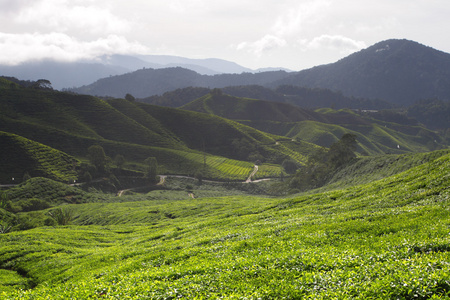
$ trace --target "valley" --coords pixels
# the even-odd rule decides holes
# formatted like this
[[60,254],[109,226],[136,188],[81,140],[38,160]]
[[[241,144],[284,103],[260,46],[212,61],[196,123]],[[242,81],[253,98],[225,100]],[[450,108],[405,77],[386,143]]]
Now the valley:
[[[278,71],[254,73],[202,75],[179,67],[146,69],[101,79],[78,89],[54,90],[48,80],[29,81],[0,76],[0,299],[444,299],[450,297],[450,144],[448,91],[439,85],[449,79],[444,71],[423,75],[422,69],[450,62],[449,55],[407,40],[388,40],[363,50],[333,64],[299,72]],[[398,70],[422,75],[436,84],[430,94],[426,84],[419,85],[421,101],[412,97],[416,90],[399,93],[406,86],[392,81],[398,90],[386,90],[379,78],[380,73],[390,74],[389,63],[402,54],[406,65]],[[336,81],[335,71],[348,75],[350,85]],[[383,43],[389,43],[391,53],[376,51]],[[240,68],[232,63],[212,61],[223,67]],[[408,62],[419,58],[424,62],[411,66]],[[364,77],[375,61],[380,64]],[[326,89],[339,86],[347,89]]]

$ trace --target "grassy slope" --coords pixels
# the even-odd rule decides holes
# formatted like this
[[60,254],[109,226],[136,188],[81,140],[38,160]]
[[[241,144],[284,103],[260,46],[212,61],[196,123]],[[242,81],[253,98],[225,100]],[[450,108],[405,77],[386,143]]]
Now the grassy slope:
[[[121,99],[101,100],[95,97],[75,95],[53,91],[27,89],[9,84],[5,79],[0,89],[0,126],[3,131],[14,133],[65,152],[71,155],[82,158],[86,156],[88,147],[94,144],[100,144],[111,158],[121,153],[131,165],[138,165],[148,157],[155,156],[165,173],[192,174],[201,168],[206,178],[226,178],[244,180],[245,176],[231,173],[211,166],[203,167],[203,161],[198,152],[204,150],[212,154],[235,157],[235,149],[230,145],[233,139],[245,138],[255,145],[261,145],[260,152],[267,157],[268,162],[281,162],[285,158],[291,156],[301,163],[313,145],[305,144],[301,151],[286,150],[282,147],[275,147],[275,137],[237,123],[214,116],[206,116],[180,110],[164,110],[156,106],[134,103]],[[229,164],[238,164],[231,160]]]
[[[301,298],[312,297],[317,299],[346,298],[366,299],[375,298],[437,298],[450,295],[450,234],[449,177],[450,155],[446,155],[434,161],[420,165],[402,173],[375,182],[337,191],[279,199],[252,197],[233,197],[175,201],[147,201],[105,204],[98,203],[69,206],[78,217],[72,226],[39,228],[28,231],[8,233],[0,236],[0,274],[4,299],[35,299],[41,297],[56,299],[78,298],[133,299],[182,297],[189,298]],[[36,286],[27,292],[15,289]],[[94,225],[79,226],[87,222]]]
[[437,134],[420,126],[405,125],[389,122],[385,122],[360,115],[350,110],[321,109],[316,111],[308,111],[288,104],[234,97],[227,95],[215,95],[209,94],[182,107],[185,109],[212,114],[239,121],[244,124],[265,132],[288,137],[327,147],[341,138],[343,134],[350,132],[357,134],[359,142],[359,152],[371,155],[377,154],[392,153],[421,152],[435,150],[439,145],[434,141],[441,141]]
[[[388,153],[400,153],[431,151],[442,146],[434,140],[440,140],[434,132],[418,127],[408,126],[408,129],[404,128],[400,129],[398,124],[378,124],[378,122],[362,124],[332,124],[313,121],[306,121],[291,123],[245,121],[244,124],[263,130],[292,138],[298,141],[304,141],[326,147],[337,141],[346,133],[352,133],[357,135],[358,147],[357,151],[367,155],[376,155]],[[398,128],[390,128],[391,125]]]
[[409,153],[400,155],[396,154],[364,157],[357,158],[353,163],[336,172],[329,182],[324,187],[314,191],[314,192],[339,189],[356,185],[365,184],[398,174],[412,168],[434,160],[442,156],[449,154],[450,150],[440,150],[426,153],[417,153],[413,154]]
[[324,120],[325,118],[320,114],[291,105],[284,103],[267,101],[235,97],[223,94],[221,95],[216,95],[208,94],[181,107],[183,109],[211,114],[234,120],[269,120],[283,122],[289,122],[307,120]]
[[235,157],[237,150],[233,145],[234,140],[246,139],[251,143],[256,146],[258,151],[265,157],[268,162],[274,162],[281,163],[286,157],[291,157],[300,162],[305,160],[305,152],[311,153],[316,146],[309,143],[302,143],[303,151],[293,151],[281,146],[277,145],[276,140],[284,138],[262,132],[236,122],[220,117],[203,113],[187,111],[178,109],[142,104],[137,104],[139,106],[162,124],[166,129],[171,131],[185,143],[189,148],[227,157]]
[[0,153],[0,182],[10,182],[14,176],[16,182],[20,182],[24,174],[27,173],[31,176],[44,176],[59,181],[66,181],[76,179],[77,174],[74,170],[74,164],[76,164],[76,159],[70,156],[65,153],[44,145],[16,135],[0,131],[0,142],[1,146]]

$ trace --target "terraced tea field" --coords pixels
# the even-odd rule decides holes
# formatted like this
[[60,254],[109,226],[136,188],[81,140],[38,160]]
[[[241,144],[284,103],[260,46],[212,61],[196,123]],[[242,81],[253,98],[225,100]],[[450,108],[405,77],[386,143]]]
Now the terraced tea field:
[[381,180],[340,190],[281,198],[242,196],[180,200],[146,200],[118,203],[89,203],[63,206],[73,214],[72,225],[42,227],[0,235],[0,295],[2,299],[292,299],[438,299],[450,298],[450,155],[445,156]]

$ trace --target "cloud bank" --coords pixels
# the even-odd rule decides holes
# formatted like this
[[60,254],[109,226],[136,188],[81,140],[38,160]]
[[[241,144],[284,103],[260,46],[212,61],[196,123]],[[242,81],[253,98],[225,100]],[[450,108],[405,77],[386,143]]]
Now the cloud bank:
[[0,64],[13,65],[19,64],[31,60],[54,59],[61,61],[71,62],[86,59],[91,59],[104,54],[148,53],[148,48],[136,42],[130,42],[123,37],[115,35],[110,35],[106,37],[90,41],[81,41],[64,33],[32,34],[6,34],[0,32],[0,53],[3,53],[0,57]]

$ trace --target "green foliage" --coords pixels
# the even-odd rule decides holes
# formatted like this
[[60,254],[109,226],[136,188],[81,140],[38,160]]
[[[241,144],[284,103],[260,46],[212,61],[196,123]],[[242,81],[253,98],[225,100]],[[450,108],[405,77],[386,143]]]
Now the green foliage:
[[299,170],[289,183],[289,187],[293,189],[305,190],[319,187],[325,184],[335,172],[352,161],[356,156],[354,152],[356,148],[356,136],[352,134],[344,134],[340,140],[332,144],[328,150],[320,149],[313,154],[309,159],[307,165]]
[[108,159],[104,151],[103,147],[102,147],[98,145],[94,145],[88,148],[88,154],[87,156],[92,164],[94,165],[101,174],[105,173]]
[[120,154],[117,154],[114,159],[114,162],[116,166],[120,169],[123,169],[124,166],[126,161],[125,160],[124,156]]
[[41,177],[35,177],[17,186],[11,188],[6,192],[7,194],[8,200],[13,206],[19,203],[25,203],[32,199],[38,199],[41,201],[45,201],[48,205],[52,206],[65,203],[77,203],[94,202],[103,200],[102,195],[90,194],[76,187],[69,186],[65,184]]
[[71,210],[68,209],[58,208],[57,209],[49,211],[48,214],[55,220],[57,224],[62,225],[68,225],[72,219],[73,218],[73,214]]
[[295,161],[291,159],[287,159],[283,161],[281,166],[283,167],[286,172],[286,173],[290,174],[294,174],[299,167],[299,166],[296,161]]
[[194,175],[194,176],[198,181],[199,184],[202,184],[203,182],[203,173],[201,171],[197,171]]
[[31,211],[42,210],[46,209],[50,207],[50,203],[47,201],[40,199],[35,198],[32,198],[28,199],[22,199],[11,203],[10,207],[8,207],[8,211],[14,212],[14,213]]
[[0,223],[0,234],[4,234],[9,232],[11,229],[13,227],[7,224]]
[[25,172],[25,173],[22,180],[24,182],[30,179],[31,179],[31,177],[28,172]]
[[146,168],[145,173],[145,177],[149,179],[150,181],[155,182],[157,179],[157,175],[158,165],[157,161],[155,157],[149,157],[144,161]]

